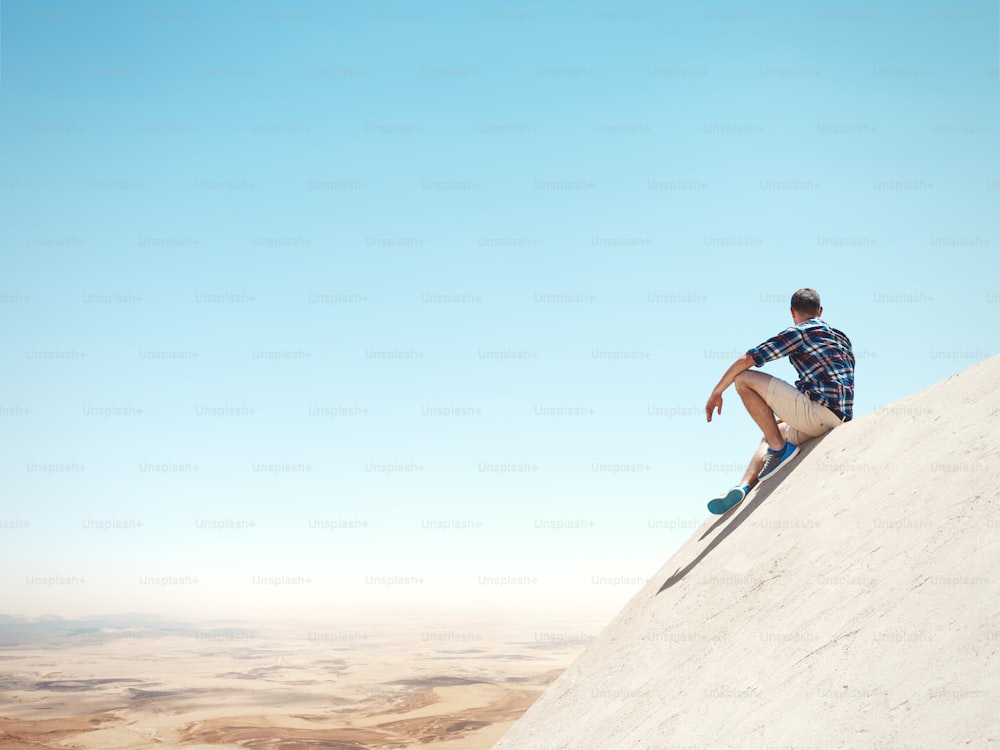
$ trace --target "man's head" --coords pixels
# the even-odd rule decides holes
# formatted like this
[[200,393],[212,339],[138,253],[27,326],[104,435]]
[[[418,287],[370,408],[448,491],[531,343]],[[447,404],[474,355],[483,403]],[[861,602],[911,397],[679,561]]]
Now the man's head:
[[809,288],[801,288],[792,295],[791,302],[791,311],[793,319],[796,324],[800,323],[815,317],[819,317],[822,313],[822,308],[819,294],[816,290]]

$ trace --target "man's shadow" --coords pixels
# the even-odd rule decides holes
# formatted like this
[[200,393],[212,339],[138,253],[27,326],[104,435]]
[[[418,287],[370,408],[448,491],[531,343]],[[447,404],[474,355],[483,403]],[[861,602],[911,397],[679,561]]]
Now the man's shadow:
[[800,449],[800,454],[794,458],[792,464],[764,484],[760,484],[753,490],[751,499],[744,501],[735,509],[720,517],[699,539],[700,541],[711,535],[718,527],[725,525],[724,529],[686,566],[675,571],[663,584],[657,592],[658,594],[678,583],[685,576],[715,548],[746,521],[753,512],[781,485],[790,472],[795,471],[797,467],[824,437],[824,435],[810,441]]

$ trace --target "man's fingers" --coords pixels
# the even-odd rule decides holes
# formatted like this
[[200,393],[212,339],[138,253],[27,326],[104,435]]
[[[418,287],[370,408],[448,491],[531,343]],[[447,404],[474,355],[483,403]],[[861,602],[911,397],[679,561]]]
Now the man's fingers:
[[710,398],[706,405],[706,417],[708,422],[712,422],[713,411],[721,415],[722,401],[721,397],[717,399],[713,398]]

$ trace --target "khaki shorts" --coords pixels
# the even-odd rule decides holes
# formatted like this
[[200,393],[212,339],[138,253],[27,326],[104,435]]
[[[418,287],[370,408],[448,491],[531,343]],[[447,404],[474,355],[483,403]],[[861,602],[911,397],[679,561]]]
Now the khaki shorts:
[[781,379],[772,377],[767,390],[766,402],[778,418],[785,423],[786,439],[799,446],[808,440],[819,436],[842,424],[843,420],[828,408],[810,399],[807,395]]

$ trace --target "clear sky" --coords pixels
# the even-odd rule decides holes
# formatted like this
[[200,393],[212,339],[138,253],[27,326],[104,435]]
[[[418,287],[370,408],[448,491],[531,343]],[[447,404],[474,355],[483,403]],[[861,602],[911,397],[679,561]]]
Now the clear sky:
[[[789,324],[788,297],[802,285],[821,291],[827,321],[850,335],[857,353],[857,418],[1000,352],[1000,21],[996,2],[715,3],[235,2],[3,2],[0,8],[0,441],[0,612],[17,615],[147,612],[268,617],[371,611],[535,611],[611,615],[706,517],[705,501],[737,480],[758,436],[731,390],[720,418],[706,425],[703,403],[730,360]],[[794,380],[787,361],[766,370]]]

